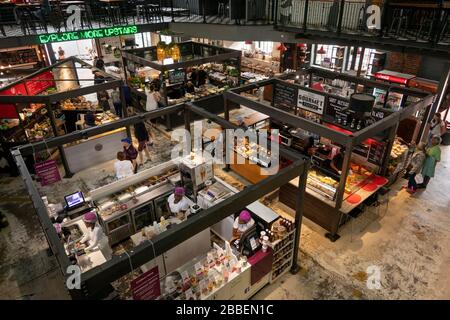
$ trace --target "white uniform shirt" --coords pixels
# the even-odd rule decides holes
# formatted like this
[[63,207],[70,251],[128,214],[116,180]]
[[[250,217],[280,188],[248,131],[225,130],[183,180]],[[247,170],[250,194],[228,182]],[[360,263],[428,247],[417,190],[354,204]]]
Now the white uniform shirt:
[[131,161],[127,160],[123,160],[125,161],[116,161],[114,164],[116,175],[118,179],[122,179],[123,178],[128,177],[134,174],[134,169],[132,164]]
[[158,105],[156,100],[155,97],[155,93],[150,91],[147,91],[146,96],[147,97],[146,104],[146,111],[151,111],[157,109]]
[[255,222],[252,217],[250,220],[250,221],[245,224],[240,224],[239,221],[239,217],[236,217],[235,222],[234,220],[233,228],[238,230],[240,233],[244,233],[246,231],[251,227],[254,225]]
[[88,231],[80,242],[85,244],[88,240],[89,241],[89,245],[84,249],[86,250],[91,250],[95,247],[98,246],[100,250],[101,249],[100,247],[108,240],[105,235],[102,228],[101,227],[97,222],[92,230],[92,228],[88,228],[87,232]]
[[188,214],[190,213],[189,209],[190,207],[189,203],[186,197],[184,195],[183,198],[177,203],[175,203],[175,195],[173,194],[171,194],[167,200],[171,211],[173,214],[177,214],[181,212],[179,211],[185,211],[187,215]]

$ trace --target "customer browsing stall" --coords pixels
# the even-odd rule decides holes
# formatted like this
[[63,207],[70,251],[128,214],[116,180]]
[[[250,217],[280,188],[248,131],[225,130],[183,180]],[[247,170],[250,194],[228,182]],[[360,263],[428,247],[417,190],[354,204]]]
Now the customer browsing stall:
[[167,199],[169,210],[169,211],[172,215],[181,220],[184,220],[189,213],[190,213],[189,206],[190,208],[189,203],[186,197],[185,196],[185,191],[183,187],[176,187],[173,194],[169,196],[168,201]]
[[423,167],[425,159],[426,159],[425,147],[425,143],[424,142],[420,142],[417,146],[415,151],[412,157],[410,167],[408,173],[408,178],[407,191],[412,194],[416,192],[417,188],[416,175],[420,173]]
[[118,152],[117,155],[117,160],[114,164],[115,171],[117,179],[122,179],[133,175],[134,173],[134,169],[133,165],[131,161],[127,160],[124,152]]
[[106,259],[109,260],[112,258],[112,251],[110,247],[108,238],[107,238],[98,222],[98,218],[95,212],[89,212],[83,215],[83,220],[87,228],[87,232],[78,244],[79,247],[83,243],[90,243],[84,249],[86,253],[93,251],[97,249],[100,250]]
[[145,124],[143,121],[141,121],[135,124],[134,125],[134,132],[135,136],[138,141],[138,148],[139,158],[140,164],[144,164],[143,156],[143,152],[145,153],[147,160],[147,161],[151,161],[151,157],[148,148],[147,144],[153,145],[153,142],[151,140]]
[[255,222],[250,213],[248,210],[242,210],[239,215],[235,220],[233,226],[233,239],[235,239],[240,238],[242,234],[246,232],[247,230],[253,226]]
[[422,171],[423,182],[416,187],[420,189],[425,189],[431,179],[435,174],[435,169],[437,164],[441,159],[441,150],[439,146],[441,139],[439,136],[434,136],[431,140],[431,147],[426,149],[426,157]]

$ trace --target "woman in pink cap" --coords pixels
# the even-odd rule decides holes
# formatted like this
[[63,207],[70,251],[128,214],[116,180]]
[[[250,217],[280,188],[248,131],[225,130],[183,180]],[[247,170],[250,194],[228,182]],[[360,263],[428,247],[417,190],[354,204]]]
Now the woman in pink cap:
[[234,239],[239,238],[246,231],[251,227],[253,226],[255,222],[251,216],[250,212],[247,210],[242,210],[239,215],[235,220],[233,226],[233,237]]
[[176,187],[173,194],[169,196],[168,200],[168,206],[169,212],[177,218],[183,221],[190,212],[189,207],[189,203],[186,197],[184,196],[185,192],[183,187]]
[[89,243],[85,249],[86,252],[93,251],[97,249],[100,250],[107,260],[111,259],[112,255],[112,251],[109,245],[108,239],[105,235],[102,228],[98,223],[97,214],[92,211],[85,214],[82,218],[87,228],[87,232],[79,243]]

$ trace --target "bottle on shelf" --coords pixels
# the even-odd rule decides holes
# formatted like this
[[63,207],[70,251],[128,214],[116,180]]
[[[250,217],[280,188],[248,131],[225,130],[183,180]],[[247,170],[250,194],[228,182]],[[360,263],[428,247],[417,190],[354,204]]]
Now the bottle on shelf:
[[353,119],[350,125],[350,128],[353,129],[354,129],[356,124],[354,123],[356,122],[355,119]]

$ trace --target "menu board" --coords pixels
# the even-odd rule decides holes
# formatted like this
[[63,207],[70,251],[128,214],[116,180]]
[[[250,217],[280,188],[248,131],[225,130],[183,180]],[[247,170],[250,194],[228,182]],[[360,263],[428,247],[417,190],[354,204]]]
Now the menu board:
[[49,160],[41,162],[35,164],[34,166],[36,174],[39,178],[40,182],[42,186],[46,186],[52,184],[61,180],[61,178],[56,161],[52,160]]
[[146,272],[135,279],[131,281],[131,289],[133,296],[133,300],[154,300],[161,295],[161,288],[160,283],[158,266],[155,267]]
[[298,91],[298,98],[297,102],[299,107],[305,110],[313,112],[318,114],[322,114],[324,113],[325,101],[325,96],[323,95],[304,90],[300,89]]
[[332,96],[329,96],[328,100],[328,104],[326,110],[326,114],[333,117],[336,117],[336,115],[341,116],[347,116],[347,111],[343,111],[343,109],[347,109],[349,107],[350,101],[347,99],[340,98]]
[[26,88],[28,92],[28,95],[36,95],[42,92],[48,88],[55,86],[53,75],[51,71],[48,71],[41,73],[32,78],[26,80],[25,83]]
[[283,83],[276,82],[274,85],[274,89],[273,102],[275,107],[283,109],[287,111],[295,111],[297,106],[297,98],[298,100],[297,91],[297,87]]
[[180,83],[184,82],[185,78],[185,73],[184,69],[179,69],[175,70],[171,70],[169,73],[169,83],[172,84]]

